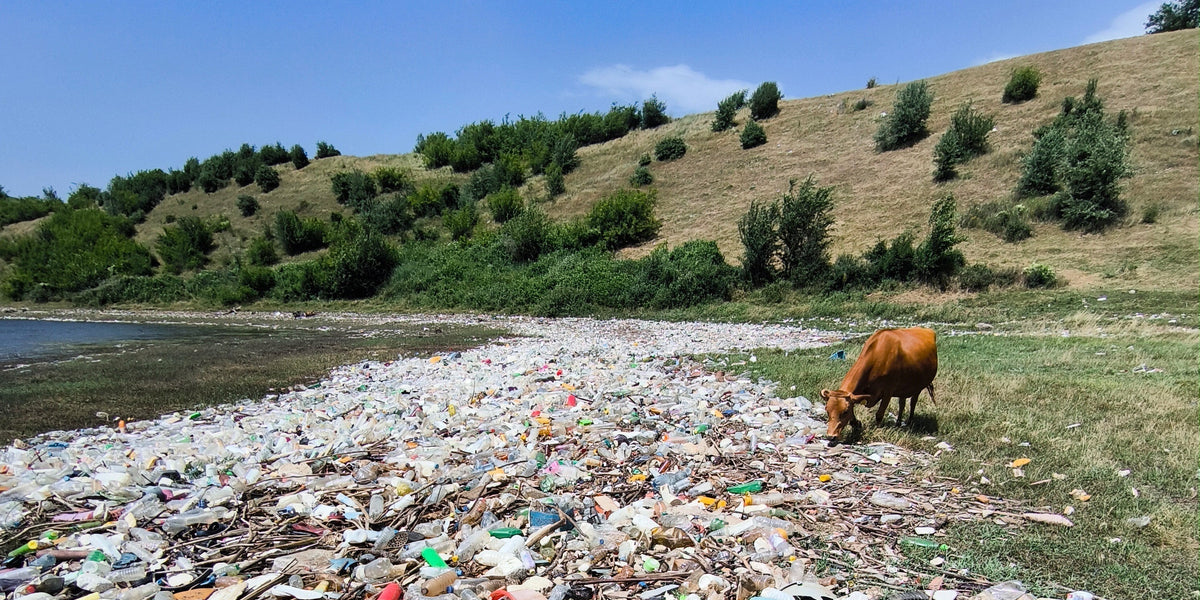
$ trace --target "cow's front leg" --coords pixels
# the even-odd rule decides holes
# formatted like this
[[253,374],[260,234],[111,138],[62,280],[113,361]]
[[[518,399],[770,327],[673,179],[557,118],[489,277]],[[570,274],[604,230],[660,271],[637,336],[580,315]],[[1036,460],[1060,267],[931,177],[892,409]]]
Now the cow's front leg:
[[[876,426],[880,426],[882,423],[885,416],[891,400],[890,396],[880,399],[878,409],[877,407],[875,421]],[[903,408],[902,399],[901,401],[901,409]]]

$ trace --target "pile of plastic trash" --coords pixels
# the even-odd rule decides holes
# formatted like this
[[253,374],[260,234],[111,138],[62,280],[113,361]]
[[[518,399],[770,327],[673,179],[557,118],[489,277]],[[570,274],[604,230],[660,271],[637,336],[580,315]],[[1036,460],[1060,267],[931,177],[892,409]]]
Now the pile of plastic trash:
[[[261,597],[400,600],[589,600],[600,590],[609,598],[710,600],[729,599],[879,598],[912,585],[922,577],[896,567],[903,551],[944,552],[940,528],[957,519],[985,518],[1003,501],[956,499],[949,483],[914,482],[928,457],[889,446],[830,448],[819,437],[825,426],[803,393],[752,379],[722,359],[696,360],[688,356],[771,347],[796,349],[832,339],[828,333],[778,326],[619,321],[511,319],[504,324],[521,335],[471,351],[343,366],[318,384],[277,396],[100,429],[44,434],[0,452],[0,525],[8,554],[0,591],[29,600],[71,599],[100,600],[254,600]],[[1022,598],[970,574],[946,572],[960,589],[996,600]],[[934,598],[955,598],[948,586],[930,592]]]

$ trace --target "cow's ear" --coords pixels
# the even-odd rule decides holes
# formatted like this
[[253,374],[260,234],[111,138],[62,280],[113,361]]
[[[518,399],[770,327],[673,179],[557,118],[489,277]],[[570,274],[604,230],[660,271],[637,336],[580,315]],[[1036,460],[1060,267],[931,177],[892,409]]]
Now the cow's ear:
[[826,389],[822,389],[820,393],[820,394],[823,399],[828,400],[831,394],[830,390]]
[[849,398],[851,404],[859,403],[857,404],[865,404],[873,398],[868,394],[864,394],[862,395],[850,395]]

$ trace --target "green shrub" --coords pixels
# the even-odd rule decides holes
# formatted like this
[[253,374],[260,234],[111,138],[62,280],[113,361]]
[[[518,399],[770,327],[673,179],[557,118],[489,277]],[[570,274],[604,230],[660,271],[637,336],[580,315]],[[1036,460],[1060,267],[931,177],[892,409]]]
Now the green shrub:
[[399,194],[395,194],[387,197],[378,199],[370,204],[372,205],[361,213],[363,225],[367,231],[384,235],[395,235],[408,230],[412,227],[415,219],[410,207],[409,199]]
[[[103,192],[98,188],[85,184],[80,184],[68,197],[67,206],[74,210],[99,207]],[[43,205],[50,205],[43,200]],[[4,220],[0,219],[0,223],[5,224]]]
[[280,183],[280,177],[277,171],[272,167],[265,164],[260,166],[255,175],[255,182],[263,193],[267,193],[279,187]]
[[291,157],[288,151],[284,149],[281,143],[277,142],[272,145],[264,145],[259,151],[259,158],[264,164],[272,166],[289,162]]
[[99,196],[98,203],[111,215],[131,216],[136,213],[147,213],[160,203],[169,190],[168,175],[159,168],[135,173],[127,177],[116,176],[111,179],[105,192]]
[[254,215],[260,207],[259,203],[253,196],[247,195],[239,195],[237,199],[237,207],[243,217],[249,217]]
[[653,182],[653,176],[649,170],[645,166],[640,166],[635,169],[629,180],[630,185],[638,187],[649,185]]
[[168,214],[165,218],[164,216],[164,221],[166,224],[170,224],[174,223],[178,220],[177,219],[176,215],[172,214]]
[[485,165],[472,173],[466,187],[468,193],[470,197],[476,200],[481,200],[485,198],[489,195],[498,191],[503,187],[495,175],[495,171],[491,165]]
[[654,152],[657,160],[662,161],[666,161],[678,159],[682,157],[686,154],[687,146],[681,137],[677,136],[669,136],[657,142]]
[[1142,212],[1141,223],[1146,224],[1152,224],[1157,222],[1161,209],[1160,203],[1150,203],[1144,207]]
[[638,166],[646,167],[650,165],[652,161],[649,153],[643,153],[638,160]]
[[747,149],[760,146],[766,143],[767,139],[764,129],[753,119],[747,122],[740,135],[740,140],[742,148]]
[[980,292],[987,291],[995,282],[995,276],[991,268],[982,264],[973,264],[965,267],[959,274],[958,278],[960,287],[966,290],[974,292]]
[[378,193],[375,180],[369,175],[357,169],[352,171],[339,172],[331,176],[332,190],[337,201],[349,207],[357,212],[368,209]]
[[742,267],[743,276],[754,288],[773,281],[776,275],[774,262],[779,242],[775,227],[778,219],[778,203],[767,204],[752,200],[750,208],[738,221],[739,238],[743,246]]
[[549,156],[550,164],[557,164],[563,173],[569,173],[579,166],[580,160],[577,154],[577,150],[579,146],[574,137],[570,135],[565,135],[557,138],[550,147],[550,154]]
[[235,168],[234,178],[235,183],[240,187],[244,187],[249,185],[254,182],[259,169],[263,166],[256,155],[251,155],[250,157],[239,162]]
[[[36,219],[51,213],[57,208],[63,207],[63,203],[57,200],[32,197],[13,198],[0,193],[0,227],[14,223]],[[76,205],[83,206],[84,202],[78,190],[69,197],[76,200]],[[80,186],[89,188],[99,193],[98,189],[87,186]]]
[[564,177],[562,169],[557,163],[552,162],[545,170],[545,184],[548,197],[554,198],[566,192]]
[[279,263],[279,258],[273,240],[266,236],[261,236],[253,239],[245,252],[245,258],[250,265],[259,266],[269,266]]
[[929,90],[924,80],[909,84],[898,93],[891,113],[884,117],[875,135],[876,149],[881,152],[910,147],[926,137],[929,133],[926,125],[934,95]]
[[775,116],[779,111],[778,102],[783,97],[775,82],[764,82],[756,89],[749,99],[750,117],[754,120],[762,120]]
[[292,146],[289,153],[289,158],[296,170],[302,169],[308,165],[310,161],[304,149],[301,145],[297,144]]
[[1041,74],[1037,69],[1031,66],[1025,66],[1013,70],[1009,81],[1005,86],[1002,97],[1002,103],[1019,103],[1033,99],[1036,95],[1041,79]]
[[294,255],[321,248],[325,246],[326,228],[322,222],[314,218],[301,220],[293,211],[281,211],[276,213],[275,224],[275,236],[285,253],[289,255]]
[[325,274],[324,280],[325,296],[333,298],[354,299],[372,296],[390,278],[398,260],[397,252],[383,237],[369,233],[359,233],[333,246],[327,256],[320,262]]
[[1028,220],[1029,209],[1021,204],[1008,206],[995,202],[989,202],[971,207],[963,215],[959,223],[962,227],[983,229],[992,233],[1011,243],[1032,237],[1032,228]]
[[864,257],[870,267],[870,279],[879,282],[889,281],[900,282],[910,281],[914,276],[916,267],[915,263],[916,251],[914,246],[915,238],[911,231],[905,231],[895,238],[889,243],[884,240],[878,241],[874,247],[864,253]]
[[1158,10],[1151,14],[1145,24],[1146,31],[1150,34],[1187,29],[1194,29],[1200,27],[1200,3],[1196,0],[1177,0],[1161,4]]
[[1017,194],[1021,197],[1042,196],[1052,194],[1060,189],[1058,181],[1058,168],[1064,157],[1066,141],[1062,131],[1057,128],[1049,128],[1041,133],[1036,139],[1030,153],[1024,157],[1022,174],[1017,187]]
[[275,285],[270,292],[270,297],[278,301],[287,302],[303,301],[320,298],[325,287],[324,275],[320,266],[316,260],[281,265],[275,269]]
[[92,306],[103,306],[118,303],[168,303],[186,300],[191,296],[183,279],[174,275],[160,274],[152,277],[141,275],[121,275],[108,278],[96,286],[73,295],[70,299],[77,304]]
[[374,170],[371,175],[374,180],[378,184],[378,188],[381,193],[408,193],[415,188],[415,184],[410,173],[403,169],[392,167],[381,166]]
[[956,204],[952,194],[934,203],[929,220],[930,230],[925,240],[916,250],[914,257],[914,272],[921,280],[944,287],[949,279],[955,275],[965,264],[964,255],[954,247],[964,239],[955,232],[955,214]]
[[535,206],[531,206],[526,208],[513,218],[504,224],[500,232],[505,241],[505,245],[512,260],[519,262],[527,262],[537,259],[542,253],[552,249],[553,237],[553,226],[545,212]]
[[221,179],[216,176],[212,170],[202,170],[195,183],[200,186],[203,191],[209,194],[214,193],[222,188],[227,184],[228,180]]
[[320,159],[338,156],[341,154],[334,146],[323,141],[317,141],[317,151],[315,157],[316,159]]
[[173,194],[184,193],[190,190],[193,178],[183,171],[169,169],[167,175],[168,193]]
[[578,251],[594,247],[601,241],[600,232],[589,226],[586,218],[578,218],[557,226],[555,233],[557,238],[555,246],[568,251]]
[[256,297],[261,297],[266,295],[275,286],[275,274],[271,269],[259,266],[247,266],[241,268],[238,273],[239,283],[244,286],[254,291]]
[[670,122],[670,118],[666,115],[666,105],[653,94],[651,98],[644,101],[641,116],[641,121],[640,125],[642,129],[652,129],[664,124]]
[[1054,286],[1057,282],[1057,277],[1052,268],[1047,265],[1034,263],[1023,272],[1025,284],[1026,288],[1049,288]]
[[869,107],[873,104],[869,99],[865,98],[861,98],[852,105],[852,111],[856,112],[864,110]]
[[656,191],[620,190],[602,199],[593,206],[587,218],[587,225],[598,232],[600,239],[609,250],[614,250],[653,239],[661,227],[661,221],[655,218],[653,210],[656,203]]
[[828,245],[828,230],[832,225],[832,187],[817,187],[814,177],[810,176],[797,188],[794,178],[789,184],[789,191],[779,201],[776,232],[778,243],[780,269],[783,277],[797,283],[816,281],[824,275],[829,266]]
[[1067,193],[1060,211],[1066,228],[1090,231],[1100,231],[1115,223],[1127,213],[1127,203],[1120,197],[1119,180],[1131,176],[1128,160],[1127,138],[1115,127],[1098,116],[1086,120],[1079,124],[1073,137],[1068,139],[1062,171],[1062,180]]
[[959,108],[952,117],[951,125],[935,147],[935,181],[945,181],[957,177],[956,166],[988,152],[989,146],[987,138],[994,125],[994,118],[975,111],[969,102]]
[[876,87],[877,83],[876,78],[872,77],[868,79],[866,86],[867,89],[872,89]]
[[495,222],[502,224],[517,216],[524,208],[524,203],[519,193],[516,189],[509,187],[505,187],[487,196],[486,201]]
[[719,102],[715,116],[711,126],[712,132],[719,132],[727,130],[735,126],[735,116],[737,110],[745,106],[747,90],[741,90],[729,96]]
[[68,294],[89,288],[112,276],[125,275],[150,275],[152,259],[150,252],[131,238],[135,232],[132,222],[125,218],[106,214],[96,209],[58,210],[38,226],[36,234],[17,238],[4,252],[4,257],[12,266],[4,285],[4,293],[13,299],[41,301],[64,298]]
[[692,240],[668,251],[665,244],[659,246],[648,256],[638,261],[638,270],[633,289],[641,292],[645,299],[634,297],[627,300],[659,309],[686,307],[710,301],[728,300],[736,277],[736,269],[727,264],[715,242],[706,240]]
[[177,275],[186,270],[196,270],[202,268],[208,261],[207,255],[214,248],[212,231],[209,225],[198,217],[188,216],[178,220],[178,224],[166,227],[156,240],[156,247],[164,268],[169,273]]
[[419,133],[414,151],[421,155],[426,168],[435,169],[449,165],[454,154],[455,144],[445,132],[435,132],[427,136]]
[[459,240],[469,237],[477,225],[479,220],[477,205],[474,201],[466,202],[462,207],[449,211],[443,216],[443,223],[450,233],[453,240]]
[[[840,254],[830,267],[828,275],[825,279],[830,289],[837,290],[847,290],[871,287],[875,282],[872,271],[872,266],[866,261],[859,257],[848,254]],[[775,284],[765,287],[764,291],[770,288]]]

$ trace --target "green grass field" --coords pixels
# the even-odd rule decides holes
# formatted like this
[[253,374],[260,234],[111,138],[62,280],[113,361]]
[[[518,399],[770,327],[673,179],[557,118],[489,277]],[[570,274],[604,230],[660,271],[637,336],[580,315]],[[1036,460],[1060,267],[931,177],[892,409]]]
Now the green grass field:
[[[866,426],[861,442],[882,441],[933,451],[937,441],[945,440],[955,448],[935,462],[936,474],[960,480],[963,493],[992,495],[1023,501],[1029,507],[1060,513],[1069,505],[1074,508],[1072,529],[1031,523],[1013,531],[986,521],[951,528],[946,569],[966,568],[995,580],[1019,579],[1044,596],[1063,597],[1063,588],[1086,589],[1109,598],[1186,598],[1197,591],[1197,458],[1200,441],[1197,413],[1198,383],[1197,346],[1200,336],[1195,329],[1166,330],[1131,319],[1113,321],[1078,313],[1055,326],[1019,324],[998,328],[994,334],[939,335],[938,405],[933,406],[924,395],[918,406],[917,431],[900,430],[891,423],[875,429],[872,415],[859,411]],[[758,351],[752,373],[798,387],[796,391],[814,399],[821,388],[836,386],[857,355],[865,337],[832,347],[792,353]],[[1018,457],[1031,459],[1020,478],[1007,465]],[[932,556],[917,550],[905,557],[917,567]],[[829,361],[828,355],[839,348],[847,351],[847,361]],[[1149,515],[1150,525],[1138,528],[1125,520]],[[1071,494],[1077,488],[1092,496],[1084,503]]]

